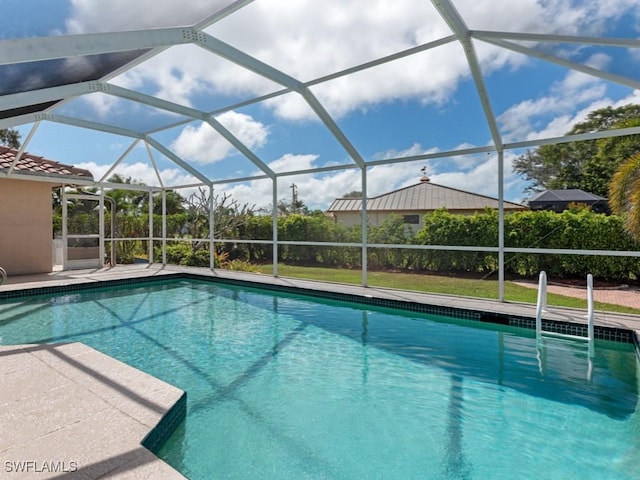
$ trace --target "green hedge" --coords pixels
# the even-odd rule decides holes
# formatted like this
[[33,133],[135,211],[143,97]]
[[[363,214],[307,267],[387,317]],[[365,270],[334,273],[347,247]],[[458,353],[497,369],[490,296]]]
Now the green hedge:
[[[551,211],[526,211],[505,215],[505,247],[530,248],[637,251],[639,246],[626,234],[621,217],[593,213],[587,209],[576,208],[559,214]],[[519,253],[505,255],[505,272],[522,276],[534,276],[544,269],[550,276],[570,278],[583,278],[588,272],[603,280],[636,280],[640,271],[640,259],[631,257],[576,255],[550,255]],[[451,245],[496,246],[498,237],[498,215],[494,210],[469,216],[451,214],[441,210],[424,217],[424,227],[417,233],[417,243],[428,245]],[[423,261],[419,268],[435,271],[481,272],[493,272],[497,266],[497,254],[491,253],[451,251],[434,251],[421,257]]]
[[[622,218],[595,213],[586,209],[567,210],[559,214],[547,211],[539,212],[529,211],[507,216],[505,220],[505,243],[507,247],[597,250],[626,251],[638,251],[639,247],[625,231]],[[577,255],[549,255],[511,254],[506,257],[506,270],[521,275],[534,275],[541,270],[545,270],[549,275],[568,278],[583,277],[588,273],[605,280],[636,280],[640,272],[640,258],[632,257]]]
[[[640,248],[625,231],[621,217],[596,214],[587,209],[575,208],[559,214],[548,211],[523,211],[505,215],[505,246],[519,248],[578,249],[636,251]],[[367,234],[368,242],[374,244],[452,245],[494,247],[498,246],[498,216],[496,211],[489,210],[471,215],[452,214],[443,209],[424,216],[424,227],[415,234],[398,215],[391,215],[379,226],[370,226]],[[637,280],[640,272],[640,259],[635,257],[519,254],[505,254],[505,272],[521,276],[535,276],[542,270],[555,277],[582,278],[589,273],[602,280],[630,281]],[[394,249],[368,248],[368,265],[369,269],[424,271],[458,273],[491,273],[498,269],[497,253],[476,251]],[[283,241],[300,241],[358,243],[362,240],[360,227],[345,227],[322,215],[305,215],[295,214],[278,218],[278,240]],[[234,233],[239,243],[216,246],[215,255],[227,255],[229,260],[258,263],[272,261],[273,251],[271,244],[243,244],[242,239],[271,240],[273,223],[270,216],[247,216]],[[287,264],[349,268],[359,268],[361,264],[361,249],[357,247],[278,245],[278,260]],[[209,266],[208,245],[183,243],[168,246],[167,258],[170,263],[203,266]],[[167,215],[167,237],[178,239],[193,236],[208,237],[208,232],[202,225],[196,230],[188,214]],[[145,238],[148,234],[148,215],[126,216],[118,217],[118,231],[125,236]],[[70,220],[70,227],[76,233],[97,232],[97,215],[79,215]],[[119,258],[129,259],[146,253],[146,241],[119,243]],[[162,236],[162,220],[160,215],[154,215],[154,236]],[[54,217],[54,228],[60,228],[60,221]],[[156,245],[156,258],[160,258],[159,245]]]

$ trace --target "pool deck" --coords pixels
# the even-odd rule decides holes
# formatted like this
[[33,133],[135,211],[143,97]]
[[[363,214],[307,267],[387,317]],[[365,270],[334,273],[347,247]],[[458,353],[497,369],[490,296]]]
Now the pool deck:
[[49,479],[53,478],[86,479],[108,478],[113,479],[184,479],[182,475],[141,445],[143,439],[183,395],[183,391],[99,352],[81,343],[67,344],[0,346],[0,479]]
[[[182,391],[80,343],[49,345],[0,346],[0,479],[49,478],[175,479],[184,477],[140,444],[143,439],[183,395]],[[293,288],[353,295],[529,317],[535,317],[535,305],[349,285],[276,277],[268,275],[189,267],[152,265],[133,265],[102,269],[59,272],[48,274],[10,277],[8,282],[0,287],[0,292],[139,278],[168,278],[185,273],[193,275]],[[640,331],[640,316],[597,312],[595,318],[597,325]],[[554,308],[544,317],[585,324],[585,311]],[[637,295],[640,308],[640,292],[627,292],[633,306]],[[53,465],[58,472],[46,472]]]

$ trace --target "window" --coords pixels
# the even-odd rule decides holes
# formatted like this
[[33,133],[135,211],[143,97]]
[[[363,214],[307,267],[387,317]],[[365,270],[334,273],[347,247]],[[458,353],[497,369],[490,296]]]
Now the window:
[[404,223],[408,224],[412,224],[416,225],[419,224],[419,215],[404,215],[403,218]]

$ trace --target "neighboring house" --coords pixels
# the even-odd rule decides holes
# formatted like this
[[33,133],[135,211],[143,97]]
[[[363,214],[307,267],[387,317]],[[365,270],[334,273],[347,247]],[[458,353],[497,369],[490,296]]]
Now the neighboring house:
[[93,181],[93,175],[87,170],[77,168],[40,157],[24,153],[16,161],[18,150],[8,147],[0,146],[0,267],[4,268],[9,275],[15,275],[51,272],[53,264],[52,245],[52,188],[64,185],[73,185],[80,181]]
[[610,213],[607,199],[591,193],[578,189],[566,189],[562,190],[547,190],[537,193],[528,200],[528,205],[531,210],[551,210],[559,213],[568,209],[570,204],[583,204],[589,206],[594,212],[601,213]]
[[[367,217],[369,225],[379,225],[391,214],[402,215],[405,223],[410,225],[416,231],[423,226],[423,216],[440,208],[444,208],[451,213],[464,214],[468,215],[482,211],[486,208],[498,209],[498,199],[461,190],[431,183],[427,177],[423,177],[420,183],[367,199]],[[361,212],[362,200],[358,198],[337,198],[326,212],[338,222],[346,226],[357,225],[361,224]],[[515,203],[504,201],[504,211],[513,211],[526,210],[525,206]]]

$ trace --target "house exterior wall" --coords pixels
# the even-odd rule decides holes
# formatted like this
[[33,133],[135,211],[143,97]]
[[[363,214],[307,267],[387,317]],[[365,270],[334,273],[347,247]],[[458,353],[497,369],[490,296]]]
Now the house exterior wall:
[[[393,212],[367,211],[368,224],[374,226],[378,226],[382,224],[386,218],[393,214],[402,216],[413,215],[418,215],[418,224],[406,224],[416,232],[422,228],[424,224],[423,217],[433,211],[417,211],[399,211]],[[330,213],[334,218],[336,223],[339,223],[345,226],[355,226],[361,224],[361,212],[339,211]],[[483,212],[471,209],[461,210],[450,211],[450,213],[465,215],[470,215]],[[511,213],[511,210],[506,210],[505,213]]]
[[51,194],[52,184],[44,182],[4,179],[0,179],[0,266],[6,270],[8,275],[14,275],[52,272],[52,217]]

